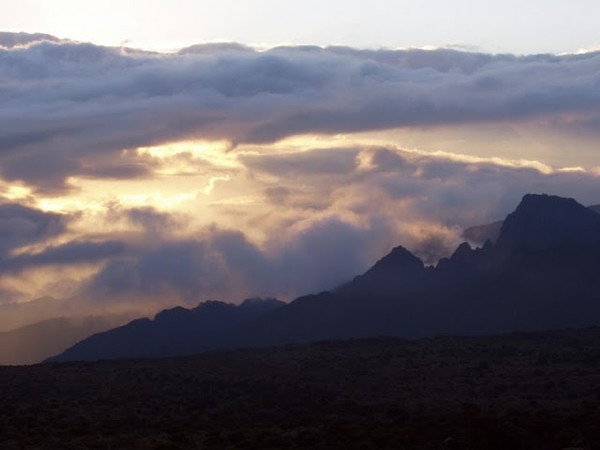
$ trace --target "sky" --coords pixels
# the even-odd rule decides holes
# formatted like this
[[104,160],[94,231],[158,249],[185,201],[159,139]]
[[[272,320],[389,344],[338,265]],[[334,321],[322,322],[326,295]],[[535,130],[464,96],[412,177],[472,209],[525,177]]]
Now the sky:
[[210,298],[236,302],[251,296],[274,296],[288,301],[301,294],[329,289],[362,272],[400,243],[431,264],[454,251],[464,228],[500,219],[514,209],[525,192],[543,192],[572,197],[584,204],[600,204],[600,56],[594,20],[600,12],[596,2],[487,2],[410,2],[327,2],[243,1],[199,2],[75,2],[25,1],[0,3],[0,124],[0,304],[6,305],[49,296],[89,309],[142,308],[178,303],[193,305]]
[[75,2],[70,0],[0,0],[0,29],[7,31],[43,32],[61,37],[94,42],[98,44],[117,46],[125,42],[139,48],[167,50],[206,41],[232,41],[268,47],[281,44],[342,45],[361,48],[436,47],[454,46],[494,53],[570,53],[598,48],[600,40],[597,30],[597,18],[600,14],[600,4],[594,0],[531,0],[527,1],[423,0],[418,2],[402,0],[377,0],[366,2],[362,0],[306,0],[301,2],[285,0],[222,0],[218,1],[188,0],[79,0]]

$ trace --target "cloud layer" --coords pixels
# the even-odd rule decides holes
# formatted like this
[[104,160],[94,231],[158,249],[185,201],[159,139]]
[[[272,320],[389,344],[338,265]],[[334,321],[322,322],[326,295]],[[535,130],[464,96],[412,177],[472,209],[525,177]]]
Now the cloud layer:
[[506,121],[542,121],[551,129],[563,128],[568,132],[598,136],[600,109],[600,53],[562,56],[542,55],[523,57],[469,53],[450,50],[392,50],[371,51],[346,48],[280,47],[262,53],[237,45],[199,45],[174,54],[158,54],[63,41],[43,41],[36,44],[0,49],[0,76],[2,80],[0,118],[0,159],[5,180],[21,180],[40,189],[63,189],[68,177],[133,177],[147,174],[147,168],[132,161],[125,167],[114,163],[124,149],[195,138],[227,140],[234,145],[246,143],[268,143],[299,134],[332,134],[414,127],[434,127]]

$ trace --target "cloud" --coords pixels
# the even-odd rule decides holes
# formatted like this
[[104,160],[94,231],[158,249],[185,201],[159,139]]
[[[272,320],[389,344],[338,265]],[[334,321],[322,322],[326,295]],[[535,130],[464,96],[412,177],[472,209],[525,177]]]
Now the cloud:
[[26,46],[44,41],[56,42],[60,42],[60,39],[55,37],[51,35],[40,33],[26,33],[22,32],[18,33],[4,32],[0,32],[0,47],[11,48],[21,46]]
[[[210,298],[238,301],[247,296],[268,295],[288,299],[306,293],[330,289],[364,271],[393,247],[402,243],[432,265],[440,258],[451,254],[462,239],[464,227],[502,218],[516,206],[525,192],[550,192],[574,197],[585,203],[597,203],[600,195],[597,175],[588,172],[542,171],[525,161],[500,164],[496,161],[442,156],[434,156],[392,148],[371,147],[309,150],[303,153],[253,155],[242,158],[253,183],[250,189],[266,193],[261,208],[252,208],[242,205],[230,211],[235,217],[235,229],[215,225],[201,228],[179,238],[169,230],[178,229],[183,219],[172,223],[168,215],[151,210],[134,210],[122,212],[152,232],[131,245],[125,254],[109,260],[86,286],[87,295],[100,299],[147,301],[161,299],[194,303]],[[251,237],[256,230],[264,232],[264,241]],[[319,198],[311,203],[306,198]]]
[[[123,252],[125,248],[124,244],[116,240],[95,241],[69,240],[69,225],[77,220],[77,215],[71,215],[48,212],[16,203],[5,203],[0,205],[0,268],[3,275],[42,266],[73,265],[81,263],[100,261]],[[140,216],[151,213],[132,209],[129,214],[143,220]],[[62,243],[52,243],[58,239]]]
[[[293,225],[319,215],[336,214],[358,224],[367,235],[373,228],[381,231],[370,235],[371,248],[382,252],[400,243],[414,250],[431,263],[458,244],[462,230],[469,226],[501,219],[513,209],[526,192],[548,192],[575,198],[585,204],[597,203],[600,196],[597,174],[593,171],[564,171],[528,161],[513,161],[479,158],[457,155],[434,155],[388,147],[365,147],[324,152],[319,149],[309,151],[300,158],[296,153],[273,155],[255,155],[243,159],[245,165],[260,183],[267,202],[272,205],[272,211],[280,211],[281,227],[296,230]],[[334,153],[339,168],[345,168],[325,175],[312,167],[327,167]],[[307,202],[306,198],[319,200]],[[244,214],[241,208],[237,213]]]
[[103,302],[183,302],[194,304],[207,299],[220,299],[235,302],[250,296],[274,296],[290,299],[305,292],[313,292],[331,288],[352,276],[363,268],[367,262],[364,253],[372,233],[365,233],[356,225],[335,217],[331,217],[312,224],[303,223],[304,230],[297,235],[288,235],[289,241],[269,248],[260,248],[239,231],[211,227],[202,231],[193,239],[165,241],[155,247],[148,247],[136,255],[113,258],[84,286],[81,296]]
[[133,208],[123,211],[117,211],[116,214],[124,214],[131,223],[142,226],[145,232],[153,236],[158,236],[166,234],[175,229],[179,229],[181,225],[175,216],[171,214],[162,213],[151,207],[140,207],[138,208]]
[[391,234],[384,223],[374,223],[362,224],[350,218],[335,214],[323,214],[304,219],[296,223],[294,227],[286,233],[283,240],[276,244],[279,249],[275,273],[279,276],[279,289],[288,297],[297,295],[301,292],[308,293],[331,289],[364,271],[371,261],[371,249],[377,246],[378,236]]
[[328,177],[339,174],[345,174],[354,170],[355,164],[351,153],[358,154],[358,149],[322,148],[324,149],[312,149],[309,151],[300,151],[277,154],[255,155],[243,155],[239,158],[244,164],[254,169],[259,171],[272,173],[282,177],[292,177],[296,178],[325,176]]
[[70,218],[66,215],[40,211],[40,210],[15,203],[0,204],[0,260],[8,255],[11,251],[20,247],[37,243],[42,242],[48,239],[64,233]]
[[145,247],[139,255],[112,259],[94,276],[84,288],[84,296],[104,301],[140,301],[145,302],[156,301],[171,302],[175,301],[194,303],[211,298],[224,298],[231,301],[238,301],[259,285],[266,285],[268,273],[262,273],[256,278],[258,272],[265,268],[265,259],[261,252],[240,233],[213,228],[193,239],[167,241],[153,247]]
[[[1,263],[5,274],[18,273],[26,279],[29,270],[47,267],[62,267],[73,271],[84,263],[96,268],[76,280],[78,285],[70,289],[77,298],[86,299],[97,305],[194,304],[209,298],[237,302],[248,296],[274,296],[289,300],[303,294],[332,288],[364,271],[394,246],[402,244],[433,265],[440,257],[449,255],[460,241],[464,227],[503,218],[527,192],[548,192],[574,197],[586,204],[598,203],[600,192],[597,173],[582,171],[541,170],[528,162],[488,160],[457,155],[432,155],[389,147],[357,147],[325,150],[321,148],[290,153],[246,155],[242,160],[250,192],[264,193],[261,205],[227,205],[234,219],[227,224],[218,210],[219,225],[195,225],[189,213],[161,211],[150,207],[129,208],[117,203],[111,205],[102,220],[119,225],[116,231],[105,230],[98,235],[84,233],[57,244],[38,245],[35,249],[5,256]],[[22,238],[22,242],[43,244],[64,231],[64,224],[54,232],[51,223],[64,217],[13,205],[0,212],[8,217],[34,216],[34,231]],[[9,221],[12,237],[24,228]]]
[[117,241],[95,242],[81,242],[75,241],[60,245],[50,246],[41,251],[32,253],[22,253],[12,257],[6,258],[0,262],[0,268],[4,274],[9,273],[16,272],[41,266],[74,265],[84,263],[97,262],[109,257],[113,257],[123,252],[125,247],[123,243]]
[[29,46],[0,49],[0,72],[4,87],[0,93],[0,150],[1,176],[8,180],[19,180],[43,190],[68,188],[66,181],[72,176],[121,177],[146,176],[149,168],[133,164],[118,171],[114,161],[123,158],[123,149],[189,139],[228,140],[234,144],[270,143],[292,135],[349,133],[399,128],[451,126],[476,123],[552,119],[553,127],[598,136],[597,122],[600,117],[600,81],[598,77],[600,53],[561,56],[543,55],[524,57],[470,53],[448,50],[363,51],[346,48],[282,47],[260,52],[236,45],[195,47],[176,54],[157,54],[77,43],[44,41]]
[[[546,192],[575,198],[585,204],[600,203],[599,173],[583,163],[581,170],[562,170],[546,158],[546,148],[530,144],[540,135],[557,142],[551,152],[564,154],[574,146],[595,162],[600,118],[600,53],[564,56],[540,55],[522,57],[443,50],[359,50],[342,47],[281,47],[262,52],[234,44],[194,46],[172,55],[33,37],[0,36],[0,175],[11,203],[0,204],[0,294],[7,302],[20,297],[20,290],[42,294],[54,282],[69,285],[60,291],[99,303],[197,302],[210,298],[234,301],[257,295],[287,298],[331,288],[363,271],[393,247],[402,243],[430,263],[451,252],[460,241],[463,228],[503,218],[527,192]],[[504,149],[519,141],[513,155],[460,151],[463,141],[452,134],[471,126],[478,130],[476,146],[501,142]],[[378,141],[376,130],[391,130],[409,141],[411,133],[444,136],[452,145],[423,149],[389,135]],[[69,211],[61,215],[32,207]]]

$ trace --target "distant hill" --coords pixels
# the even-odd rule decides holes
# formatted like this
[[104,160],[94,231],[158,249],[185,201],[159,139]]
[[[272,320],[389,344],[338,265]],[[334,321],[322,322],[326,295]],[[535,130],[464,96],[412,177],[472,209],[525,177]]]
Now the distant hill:
[[16,365],[37,363],[73,345],[79,341],[95,333],[113,328],[120,325],[127,319],[123,316],[112,315],[103,317],[91,316],[87,317],[55,318],[46,320],[9,331],[0,332],[0,365]]
[[[310,341],[369,337],[382,335],[413,338],[447,333],[477,335],[517,331],[529,331],[578,327],[600,324],[600,225],[600,215],[571,199],[545,195],[526,195],[515,210],[503,222],[496,242],[487,241],[484,247],[473,249],[466,243],[461,244],[450,258],[444,258],[434,267],[427,267],[415,256],[403,247],[397,247],[365,273],[333,291],[301,297],[287,305],[280,305],[243,320],[230,320],[228,314],[212,317],[202,304],[197,311],[178,309],[159,314],[153,322],[142,321],[86,339],[52,360],[58,361],[139,356],[157,356],[192,353],[215,349],[255,346],[267,346]],[[235,307],[221,306],[217,309],[236,311]]]

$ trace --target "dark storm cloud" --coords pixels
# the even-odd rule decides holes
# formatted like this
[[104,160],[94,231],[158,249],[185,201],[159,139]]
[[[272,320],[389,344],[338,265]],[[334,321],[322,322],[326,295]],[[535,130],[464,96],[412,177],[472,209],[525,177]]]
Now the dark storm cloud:
[[[552,116],[556,122],[598,133],[594,125],[600,116],[600,53],[571,56],[542,55],[527,57],[477,54],[446,50],[359,51],[347,48],[281,47],[263,53],[235,45],[193,47],[178,54],[164,55],[76,43],[47,41],[25,47],[0,50],[0,159],[4,179],[21,180],[44,189],[63,188],[68,175],[111,176],[114,171],[90,173],[88,159],[120,159],[122,149],[192,138],[228,140],[234,144],[270,142],[299,133],[336,133],[416,126],[431,126]],[[144,177],[145,171],[133,168],[117,176]],[[34,162],[49,163],[42,176]]]
[[125,211],[121,211],[120,213],[125,215],[130,222],[136,225],[141,225],[145,231],[153,235],[163,234],[178,227],[179,224],[176,218],[172,215],[166,213],[162,213],[151,207],[140,207],[138,208],[132,208]]
[[20,153],[8,155],[4,158],[0,157],[3,163],[0,169],[0,173],[6,181],[11,181],[22,180],[35,186],[37,190],[56,194],[68,189],[66,180],[69,176],[83,172],[81,164],[76,160],[66,158],[60,159],[49,153],[27,153],[21,154]]
[[117,241],[95,242],[85,242],[75,241],[64,244],[55,246],[50,246],[39,252],[33,253],[23,253],[13,257],[9,257],[0,262],[0,267],[3,273],[17,272],[23,270],[43,266],[74,265],[84,263],[92,263],[100,261],[109,257],[113,257],[118,255],[124,251],[125,247],[123,243]]
[[45,212],[15,203],[8,203],[6,204],[0,204],[0,259],[4,258],[11,250],[27,245],[37,243],[64,233],[68,222],[70,218],[67,215]]
[[[118,255],[124,251],[125,247],[121,242],[113,240],[98,242],[76,240],[56,245],[47,245],[54,238],[64,236],[67,232],[67,226],[75,217],[64,214],[59,214],[47,212],[15,203],[0,204],[0,275],[5,275],[33,268],[44,266],[75,265],[80,263],[95,262]],[[28,250],[26,247],[35,244],[45,247],[41,250]],[[19,250],[15,255],[15,250]]]
[[162,242],[158,246],[144,247],[139,254],[112,259],[93,278],[84,289],[86,296],[102,300],[140,299],[148,301],[159,298],[183,301],[197,302],[215,295],[236,301],[246,292],[250,292],[267,281],[267,263],[264,255],[239,232],[221,230],[212,228],[192,239]]
[[388,236],[392,234],[389,224],[376,219],[364,227],[333,214],[309,222],[298,230],[298,234],[282,245],[282,251],[277,262],[280,279],[279,288],[289,296],[303,292],[318,292],[331,289],[364,271],[372,261],[371,249],[376,246],[377,240],[384,235]]
[[362,270],[368,261],[364,254],[373,231],[366,233],[358,228],[337,218],[333,217],[319,221],[299,234],[298,239],[278,251],[261,250],[239,231],[225,230],[213,227],[200,232],[194,238],[180,241],[164,241],[159,246],[146,247],[134,255],[112,258],[83,288],[82,296],[100,301],[128,301],[139,300],[146,302],[159,300],[182,301],[194,304],[202,300],[213,298],[236,302],[246,297],[257,295],[291,298],[304,292],[320,291],[334,286]]

